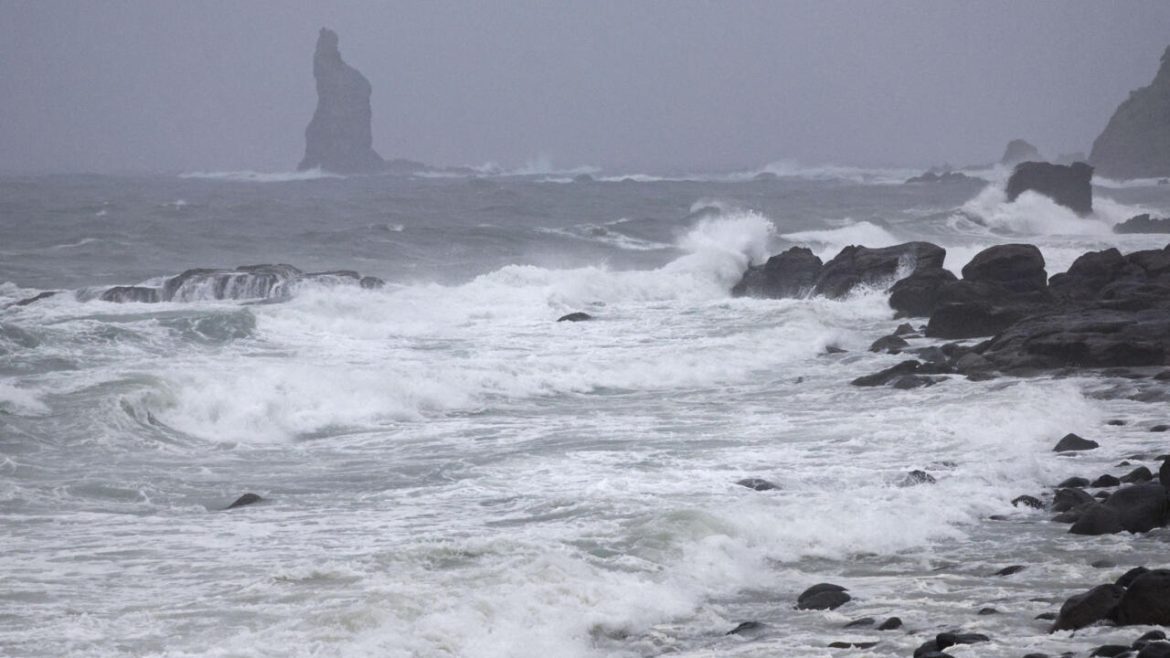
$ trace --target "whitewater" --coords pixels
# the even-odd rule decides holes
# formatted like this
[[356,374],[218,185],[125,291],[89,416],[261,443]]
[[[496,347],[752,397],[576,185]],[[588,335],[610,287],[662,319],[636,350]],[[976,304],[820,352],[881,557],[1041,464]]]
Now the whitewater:
[[[921,239],[944,246],[953,271],[990,244],[1027,241],[1039,246],[1053,275],[1087,250],[1160,248],[1166,236],[1113,234],[1110,226],[1138,213],[1170,214],[1168,186],[1101,184],[1094,217],[1082,218],[1031,192],[1007,204],[994,171],[989,184],[901,185],[898,171],[776,164],[752,175],[675,176],[611,175],[589,168],[414,177],[214,172],[171,177],[0,177],[0,538],[0,655],[31,656],[905,656],[942,629],[988,633],[992,642],[948,650],[955,656],[1014,656],[1132,642],[1132,631],[1101,626],[1051,635],[1035,615],[1055,610],[1065,598],[1134,565],[1162,563],[1165,534],[1067,539],[1066,528],[1009,501],[1050,487],[1071,473],[1050,446],[1069,431],[1102,441],[1102,449],[1077,458],[1077,470],[1102,472],[1135,453],[1166,452],[1147,427],[1167,420],[1164,406],[1125,393],[1138,384],[1105,374],[947,382],[923,390],[864,389],[847,383],[901,360],[866,348],[899,324],[880,289],[843,299],[760,300],[729,295],[747,267],[796,244],[828,259],[850,243],[876,247]],[[288,263],[308,272],[351,270],[386,281],[381,288],[306,282],[273,299],[247,285],[236,295],[150,303],[113,303],[97,298],[108,286],[156,285],[189,268],[229,268],[256,263]],[[854,601],[834,611],[794,611],[795,596],[818,581],[845,584]],[[906,624],[898,633],[843,626],[852,619],[897,616]],[[901,486],[912,469],[931,472],[932,486]],[[245,491],[263,496],[261,504],[223,510]],[[832,641],[879,642],[869,649],[829,650]],[[735,483],[754,476],[779,486],[758,492]],[[1029,566],[1009,579],[989,576],[1009,563]],[[578,310],[595,317],[587,323],[555,321]],[[727,634],[745,620],[762,624],[750,633]]]

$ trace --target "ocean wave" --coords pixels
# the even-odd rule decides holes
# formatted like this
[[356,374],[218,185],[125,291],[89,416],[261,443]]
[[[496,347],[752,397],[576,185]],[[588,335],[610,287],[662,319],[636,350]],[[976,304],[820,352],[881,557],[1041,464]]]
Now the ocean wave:
[[874,248],[896,245],[905,241],[886,228],[867,221],[854,222],[846,219],[844,225],[834,229],[812,230],[780,234],[783,239],[799,244],[809,246],[823,260],[830,259],[846,246],[859,245]]
[[261,172],[249,170],[212,172],[191,172],[180,174],[179,177],[185,179],[197,179],[220,180],[243,182],[273,183],[302,181],[344,177],[338,174],[324,171],[318,168],[303,171],[287,172]]
[[[981,224],[991,231],[1020,235],[1103,235],[1112,233],[1112,226],[1142,212],[1141,207],[1127,205],[1099,195],[1094,200],[1094,212],[1089,217],[1080,217],[1070,209],[1060,205],[1047,196],[1031,191],[1023,192],[1014,202],[1008,202],[1005,191],[999,186],[988,186],[961,207],[959,213],[975,223],[966,225],[968,229],[974,229],[976,224]],[[951,225],[956,228],[963,227],[962,220],[952,220]]]

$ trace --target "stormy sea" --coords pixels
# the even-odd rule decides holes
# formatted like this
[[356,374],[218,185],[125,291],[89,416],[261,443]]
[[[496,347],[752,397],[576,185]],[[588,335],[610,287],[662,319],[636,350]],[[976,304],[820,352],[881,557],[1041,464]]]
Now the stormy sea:
[[[1166,235],[1115,234],[1111,226],[1139,213],[1170,213],[1170,185],[1095,179],[1093,216],[1081,217],[1033,192],[1007,204],[998,167],[957,182],[904,184],[915,171],[779,166],[739,174],[649,176],[589,170],[343,177],[317,173],[193,172],[179,176],[8,176],[0,181],[0,654],[14,656],[376,656],[561,657],[628,656],[906,656],[941,631],[984,634],[988,640],[947,649],[954,657],[1078,653],[1106,644],[1129,645],[1143,629],[1099,625],[1050,634],[1051,617],[1068,597],[1138,566],[1164,564],[1170,532],[1073,537],[1045,511],[1010,502],[1020,494],[1040,495],[1072,475],[1122,474],[1164,452],[1170,383],[1093,370],[986,379],[953,376],[916,390],[849,385],[906,357],[868,349],[900,324],[881,285],[838,298],[760,299],[730,294],[748,267],[792,246],[805,246],[826,262],[847,245],[882,247],[919,239],[943,246],[954,273],[990,244],[1038,245],[1052,275],[1089,250],[1162,248]],[[849,603],[829,610],[794,610],[800,593],[825,581],[848,589]],[[1101,444],[1072,458],[1052,448],[1068,432]],[[945,342],[916,336],[916,347]],[[575,312],[591,320],[557,322]]]

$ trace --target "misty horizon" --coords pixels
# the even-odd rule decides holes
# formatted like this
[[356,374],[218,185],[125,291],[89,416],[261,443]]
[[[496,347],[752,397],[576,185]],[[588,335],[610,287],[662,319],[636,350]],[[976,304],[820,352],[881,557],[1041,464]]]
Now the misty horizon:
[[137,2],[102,8],[54,3],[0,6],[0,117],[0,170],[10,172],[79,172],[292,171],[300,159],[315,100],[311,63],[317,30],[324,25],[339,32],[341,53],[372,85],[374,147],[383,157],[415,160],[436,166],[597,167],[611,171],[745,171],[775,162],[914,167],[946,163],[955,166],[996,162],[1009,139],[1026,138],[1048,157],[1087,151],[1120,101],[1151,80],[1169,40],[1170,4],[1140,1],[1122,6],[1091,3],[964,4],[912,3],[866,7],[865,13],[848,3],[745,3],[543,4],[516,2],[488,7],[414,3],[389,6],[371,2],[326,9],[305,2],[292,11],[283,3],[164,5]]

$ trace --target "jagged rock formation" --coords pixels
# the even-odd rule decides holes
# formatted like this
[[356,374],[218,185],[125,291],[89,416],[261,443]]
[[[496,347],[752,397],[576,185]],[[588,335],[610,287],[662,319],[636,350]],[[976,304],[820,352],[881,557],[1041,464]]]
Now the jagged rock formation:
[[1058,165],[1045,162],[1030,162],[1017,165],[1007,183],[1006,190],[1008,201],[1014,201],[1025,191],[1034,191],[1049,197],[1059,204],[1071,209],[1079,215],[1083,216],[1092,213],[1092,190],[1091,183],[1093,168],[1087,164],[1079,162],[1071,165]]
[[1030,143],[1022,139],[1013,139],[1007,145],[1004,153],[1000,161],[1001,165],[1012,166],[1028,161],[1040,161],[1044,159],[1036,147]]
[[372,149],[371,111],[370,100],[371,86],[365,76],[342,60],[338,47],[338,34],[326,28],[321,28],[314,56],[314,73],[318,97],[316,110],[305,132],[306,140],[305,156],[298,166],[298,170],[318,168],[335,173],[366,173],[385,170],[388,164]]
[[1170,176],[1170,46],[1161,57],[1160,68],[1149,86],[1135,90],[1117,109],[1104,130],[1094,142],[1089,160],[1101,175],[1120,179]]
[[845,297],[859,287],[887,287],[901,276],[941,267],[946,251],[940,247],[927,242],[911,242],[878,249],[855,246],[847,246],[831,260],[825,264],[807,248],[795,247],[781,254],[771,257],[764,265],[751,267],[732,290],[732,295],[774,298],[798,298],[811,295],[838,298]]
[[1115,233],[1170,233],[1170,218],[1152,218],[1150,214],[1146,213],[1132,217],[1125,221],[1112,227]]

